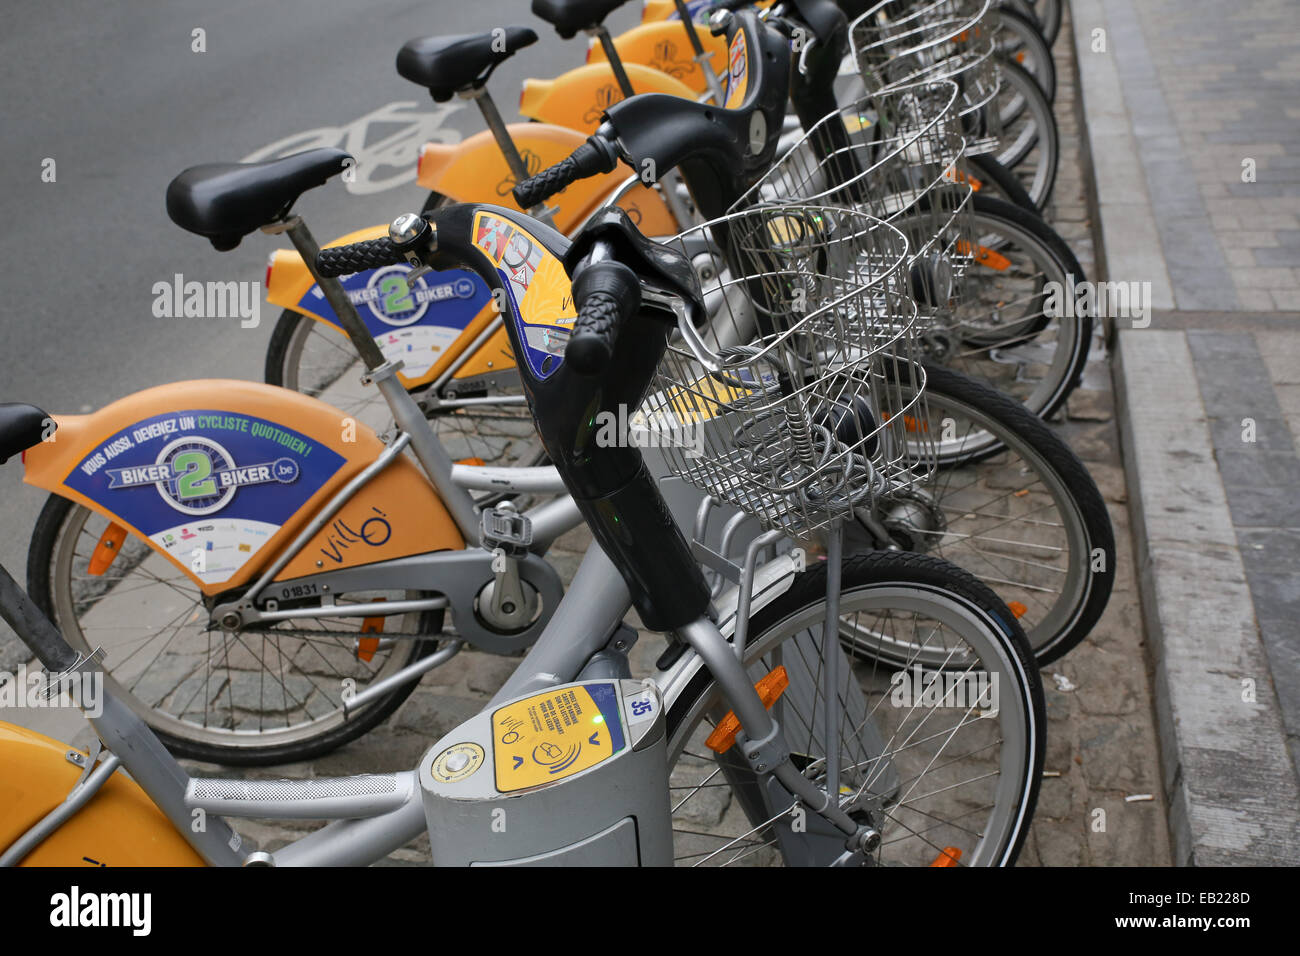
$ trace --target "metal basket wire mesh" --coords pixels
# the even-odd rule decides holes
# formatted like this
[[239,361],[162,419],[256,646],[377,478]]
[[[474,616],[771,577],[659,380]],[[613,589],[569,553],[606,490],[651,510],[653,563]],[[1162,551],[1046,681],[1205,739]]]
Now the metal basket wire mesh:
[[977,154],[995,151],[1002,133],[1002,120],[996,101],[1002,84],[996,58],[997,44],[989,15],[993,0],[937,0],[911,5],[900,16],[898,0],[885,0],[854,20],[850,28],[851,50],[868,93],[929,81],[950,80],[958,85],[960,96],[959,114],[967,140],[967,153]]
[[923,321],[923,338],[928,349],[944,354],[967,327],[972,275],[981,248],[973,215],[972,187],[958,165],[965,152],[957,114],[958,90],[952,81],[938,81],[878,92],[823,118],[794,145],[736,205],[742,207],[759,202],[812,202],[849,206],[891,224],[903,232],[909,242],[908,289],[917,302]]
[[662,362],[649,398],[638,414],[637,426],[657,433],[669,468],[706,492],[756,517],[766,527],[800,535],[827,527],[877,496],[925,481],[933,466],[931,445],[918,441],[916,423],[925,421],[922,374],[917,362],[915,305],[906,288],[907,242],[899,231],[859,211],[812,204],[785,204],[741,210],[687,231],[669,242],[690,257],[702,279],[711,325],[698,329],[683,321]]

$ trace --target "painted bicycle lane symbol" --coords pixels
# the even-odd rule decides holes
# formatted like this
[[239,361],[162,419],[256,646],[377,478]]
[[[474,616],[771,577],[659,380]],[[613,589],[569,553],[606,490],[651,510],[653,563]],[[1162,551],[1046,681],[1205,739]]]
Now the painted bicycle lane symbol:
[[[459,131],[443,127],[449,116],[462,108],[461,104],[435,104],[432,110],[416,101],[394,101],[342,126],[327,126],[291,134],[244,157],[241,162],[256,162],[278,158],[313,148],[339,147],[355,158],[355,166],[345,170],[342,178],[349,193],[356,195],[369,195],[413,182],[416,178],[420,146],[430,141],[452,144],[462,141]],[[396,125],[396,131],[385,132]]]

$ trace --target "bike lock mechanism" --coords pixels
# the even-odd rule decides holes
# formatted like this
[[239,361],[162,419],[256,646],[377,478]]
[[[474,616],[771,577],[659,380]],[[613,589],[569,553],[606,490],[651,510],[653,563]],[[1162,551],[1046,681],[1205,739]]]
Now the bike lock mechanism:
[[507,702],[476,715],[445,736],[424,755],[417,772],[433,858],[439,866],[489,865],[670,866],[674,862],[663,703],[656,688],[633,680],[598,680],[566,684]]

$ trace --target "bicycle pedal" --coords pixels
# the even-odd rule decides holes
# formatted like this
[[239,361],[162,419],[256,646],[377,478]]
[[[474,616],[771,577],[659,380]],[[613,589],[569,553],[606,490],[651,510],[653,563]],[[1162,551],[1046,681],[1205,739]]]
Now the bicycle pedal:
[[527,553],[533,539],[531,520],[525,515],[519,514],[512,508],[498,507],[481,512],[481,541],[484,548],[490,551],[499,550],[510,556],[518,557]]

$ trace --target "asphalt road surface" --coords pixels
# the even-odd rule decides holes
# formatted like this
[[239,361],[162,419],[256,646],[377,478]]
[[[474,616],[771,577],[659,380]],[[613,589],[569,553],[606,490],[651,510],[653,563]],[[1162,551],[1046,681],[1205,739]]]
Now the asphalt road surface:
[[[165,215],[164,194],[169,180],[191,164],[245,159],[278,144],[283,150],[332,143],[368,157],[350,188],[338,180],[305,195],[297,207],[321,241],[419,209],[424,195],[414,183],[414,147],[425,132],[459,139],[484,128],[477,108],[460,100],[449,110],[397,75],[393,63],[401,43],[418,36],[475,32],[522,23],[536,28],[541,40],[500,67],[489,86],[506,118],[513,119],[523,78],[549,78],[584,62],[585,37],[564,42],[520,0],[340,2],[336,0],[168,0],[24,2],[10,5],[0,37],[0,154],[4,180],[0,195],[0,272],[5,299],[0,310],[0,401],[28,401],[53,412],[85,412],[148,386],[207,376],[261,380],[265,348],[280,310],[262,303],[259,326],[244,329],[242,319],[156,318],[154,284],[175,280],[262,282],[268,253],[288,243],[257,233],[226,254],[174,226]],[[46,494],[21,483],[21,465],[15,460],[0,469],[0,561],[23,581],[28,540]],[[28,655],[0,622],[0,669],[12,669]],[[640,4],[631,2],[607,21],[615,34],[638,21]],[[384,164],[406,149],[407,162]]]

